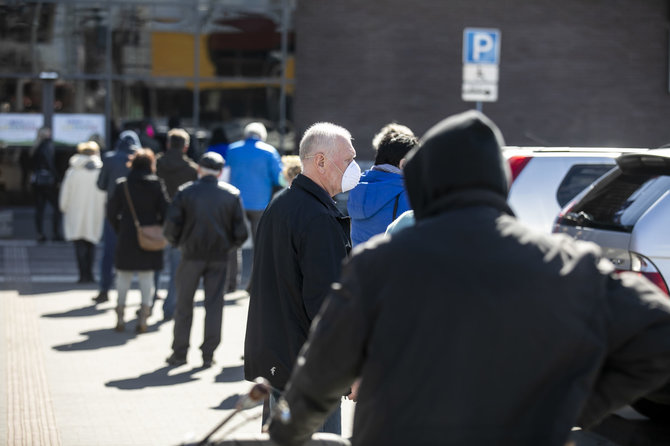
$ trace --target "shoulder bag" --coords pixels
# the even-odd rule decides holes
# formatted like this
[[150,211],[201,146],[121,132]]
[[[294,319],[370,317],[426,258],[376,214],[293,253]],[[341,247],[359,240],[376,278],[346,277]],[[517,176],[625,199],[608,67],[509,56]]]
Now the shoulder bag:
[[163,229],[161,225],[140,225],[130,196],[127,181],[123,183],[126,196],[136,229],[137,236],[139,245],[142,250],[149,251],[159,251],[165,248],[168,243],[163,234]]

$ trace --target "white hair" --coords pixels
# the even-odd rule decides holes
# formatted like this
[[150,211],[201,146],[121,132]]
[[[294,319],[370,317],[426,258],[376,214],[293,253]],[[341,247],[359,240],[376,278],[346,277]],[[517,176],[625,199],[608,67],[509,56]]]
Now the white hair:
[[247,138],[255,136],[261,140],[261,141],[265,141],[267,138],[267,131],[265,126],[260,122],[251,122],[245,126],[243,133],[245,138]]
[[352,138],[350,132],[344,128],[335,124],[326,122],[318,122],[309,127],[305,132],[300,142],[299,149],[299,156],[302,161],[318,151],[323,151],[329,153],[336,147],[337,139],[341,137],[350,142]]

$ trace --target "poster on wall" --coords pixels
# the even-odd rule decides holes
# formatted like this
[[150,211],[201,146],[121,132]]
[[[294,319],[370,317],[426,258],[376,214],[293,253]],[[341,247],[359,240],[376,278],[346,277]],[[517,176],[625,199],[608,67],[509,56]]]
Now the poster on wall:
[[81,142],[88,141],[92,139],[105,141],[105,116],[101,114],[55,114],[53,117],[53,139],[55,144],[70,145],[74,146]]
[[43,115],[34,113],[25,114],[21,113],[0,113],[0,147],[13,146],[32,146],[35,141],[38,129],[43,125]]

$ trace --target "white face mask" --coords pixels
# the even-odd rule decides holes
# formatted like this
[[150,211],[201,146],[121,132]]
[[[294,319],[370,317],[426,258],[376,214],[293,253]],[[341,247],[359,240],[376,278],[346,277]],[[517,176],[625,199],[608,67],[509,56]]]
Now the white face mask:
[[361,170],[359,165],[353,160],[351,162],[345,170],[343,174],[341,182],[341,186],[342,192],[346,192],[354,188],[359,182],[361,174]]

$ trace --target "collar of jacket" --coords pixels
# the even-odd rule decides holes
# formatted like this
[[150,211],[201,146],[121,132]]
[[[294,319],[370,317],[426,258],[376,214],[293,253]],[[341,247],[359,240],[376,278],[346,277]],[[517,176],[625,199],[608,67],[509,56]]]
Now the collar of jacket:
[[330,197],[326,191],[305,175],[300,174],[292,181],[291,187],[298,187],[304,190],[308,193],[312,195],[329,209],[334,212],[337,217],[344,217],[344,216],[335,205],[334,200]]
[[493,191],[486,189],[478,189],[468,188],[454,191],[436,200],[419,214],[416,219],[422,219],[437,215],[451,210],[477,206],[486,206],[493,207],[509,215],[514,216],[514,213],[507,203],[504,197]]
[[218,183],[218,179],[216,176],[212,175],[205,175],[201,177],[198,179],[202,182],[209,183]]

